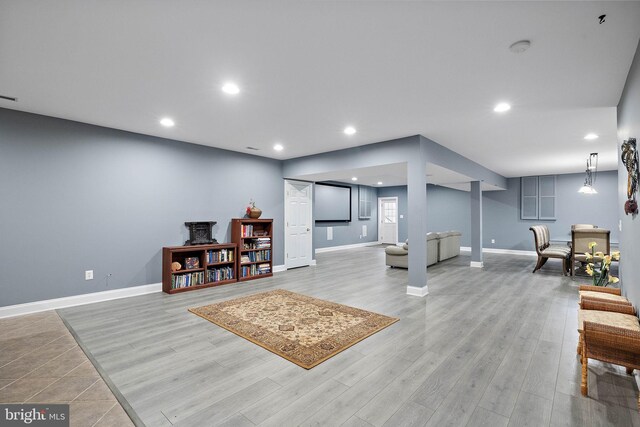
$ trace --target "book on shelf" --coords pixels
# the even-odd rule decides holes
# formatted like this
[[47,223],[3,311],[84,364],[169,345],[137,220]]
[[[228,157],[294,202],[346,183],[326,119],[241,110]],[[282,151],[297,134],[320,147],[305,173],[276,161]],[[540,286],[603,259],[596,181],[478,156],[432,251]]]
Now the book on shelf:
[[215,250],[211,250],[207,252],[207,262],[210,264],[215,263],[230,262],[234,262],[234,249],[226,249]]
[[171,289],[176,289],[189,287],[204,284],[205,282],[205,276],[204,272],[196,272],[192,273],[173,274],[171,280]]

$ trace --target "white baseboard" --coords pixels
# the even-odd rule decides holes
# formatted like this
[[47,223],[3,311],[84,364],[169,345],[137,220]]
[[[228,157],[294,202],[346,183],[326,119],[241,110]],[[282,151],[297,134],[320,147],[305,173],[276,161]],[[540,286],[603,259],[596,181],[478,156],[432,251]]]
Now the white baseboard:
[[483,268],[483,263],[481,260],[480,262],[476,261],[471,261],[470,263],[470,267],[477,268]]
[[323,248],[319,248],[315,249],[315,253],[321,253],[335,251],[339,250],[350,249],[369,246],[374,246],[378,245],[378,242],[364,242],[366,243],[361,243],[348,245],[336,246]]
[[[506,249],[492,248],[483,248],[483,253],[488,253],[507,254],[527,256],[532,256],[537,257],[537,253],[535,251],[515,250]],[[471,247],[460,247],[460,251],[471,252]]]
[[428,295],[428,288],[427,286],[421,287],[407,286],[407,295],[422,297]]
[[483,253],[489,253],[506,254],[526,256],[532,256],[537,257],[537,253],[535,251],[515,250],[506,249],[488,248],[483,248]]
[[276,273],[286,271],[287,269],[285,265],[274,265],[273,268],[273,272]]
[[49,310],[75,306],[141,295],[163,291],[161,282],[147,285],[118,289],[73,296],[34,302],[3,307],[0,307],[0,318],[4,318],[40,312]]

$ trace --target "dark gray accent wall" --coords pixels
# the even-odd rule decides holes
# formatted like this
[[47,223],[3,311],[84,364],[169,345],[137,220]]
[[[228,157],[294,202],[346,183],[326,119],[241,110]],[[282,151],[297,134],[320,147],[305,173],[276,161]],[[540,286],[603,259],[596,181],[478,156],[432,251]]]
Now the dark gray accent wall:
[[[274,219],[274,264],[283,265],[283,214],[284,198],[281,162],[249,155],[10,110],[0,109],[0,272],[0,306],[16,304],[161,282],[161,247],[182,244],[188,237],[184,221],[215,220],[214,234],[219,242],[230,241],[230,218],[242,217],[250,198],[263,210],[263,217]],[[84,270],[94,270],[94,280],[84,281]]]
[[[468,192],[456,190],[429,184],[427,188],[428,199],[427,208],[427,227],[429,231],[442,231],[457,230],[461,232],[461,245],[470,247],[470,196]],[[378,188],[378,197],[398,197],[399,215],[404,216],[398,220],[398,239],[401,243],[406,240],[408,235],[407,191],[405,186],[396,186]]]
[[[315,249],[371,242],[377,242],[377,203],[372,204],[372,211],[371,218],[366,220],[362,220],[358,218],[358,186],[341,183],[339,185],[351,187],[351,222],[314,222],[313,239]],[[327,240],[327,227],[332,227],[333,231],[333,240]],[[362,238],[362,226],[367,225],[367,236]]]
[[[626,200],[627,182],[627,172],[619,157],[618,158],[618,180],[617,203],[614,208],[621,219],[622,229],[620,237],[620,248],[621,252],[620,271],[621,287],[634,306],[639,307],[640,303],[640,261],[640,216],[624,215],[623,205]],[[618,157],[620,155],[620,147],[623,141],[631,137],[635,138],[640,145],[640,45],[639,45],[627,79],[623,93],[617,109],[618,124]]]
[[[618,243],[618,218],[616,207],[617,171],[598,172],[595,185],[599,194],[589,195],[578,193],[578,189],[584,184],[584,174],[565,174],[556,176],[556,221],[520,220],[520,178],[509,178],[507,190],[483,192],[483,248],[492,248],[534,251],[533,235],[529,228],[533,224],[546,224],[550,231],[551,238],[570,241],[571,237],[571,225],[578,223],[596,224],[601,228],[611,229],[611,240]],[[496,243],[492,244],[490,239],[495,239]]]

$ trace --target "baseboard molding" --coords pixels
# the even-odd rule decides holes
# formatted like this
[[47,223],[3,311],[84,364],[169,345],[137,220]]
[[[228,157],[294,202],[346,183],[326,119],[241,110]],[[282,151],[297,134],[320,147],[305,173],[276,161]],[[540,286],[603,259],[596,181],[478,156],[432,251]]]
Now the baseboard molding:
[[[514,255],[528,256],[532,256],[537,257],[537,253],[535,251],[515,250],[506,249],[492,248],[483,248],[483,253],[509,254]],[[471,247],[460,247],[460,250],[466,252],[471,252]]]
[[315,249],[315,253],[321,253],[341,250],[357,248],[369,246],[374,246],[378,245],[378,242],[364,242],[366,243],[361,243],[348,245],[336,246],[323,248],[319,248]]
[[422,297],[428,295],[428,288],[427,286],[421,287],[407,286],[407,295]]
[[506,249],[490,248],[483,248],[483,253],[509,254],[513,255],[530,256],[537,257],[537,253],[535,251],[515,250]]
[[2,307],[0,307],[0,318],[4,318],[40,312],[49,310],[107,301],[158,292],[162,291],[162,283],[156,283],[147,285],[118,289],[53,299]]
[[470,263],[470,267],[475,268],[483,268],[483,263],[481,260],[480,262],[476,261],[471,261]]
[[285,265],[274,265],[273,268],[273,272],[276,273],[286,271],[287,269]]

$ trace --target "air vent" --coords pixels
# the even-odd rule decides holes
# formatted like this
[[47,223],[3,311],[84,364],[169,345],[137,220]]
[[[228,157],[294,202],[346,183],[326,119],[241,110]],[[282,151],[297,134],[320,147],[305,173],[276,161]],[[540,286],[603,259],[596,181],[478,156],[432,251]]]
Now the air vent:
[[259,151],[259,148],[248,146],[247,145],[246,149],[255,151]]
[[17,102],[19,98],[13,97],[2,95],[0,95],[0,99],[8,100],[10,101]]

